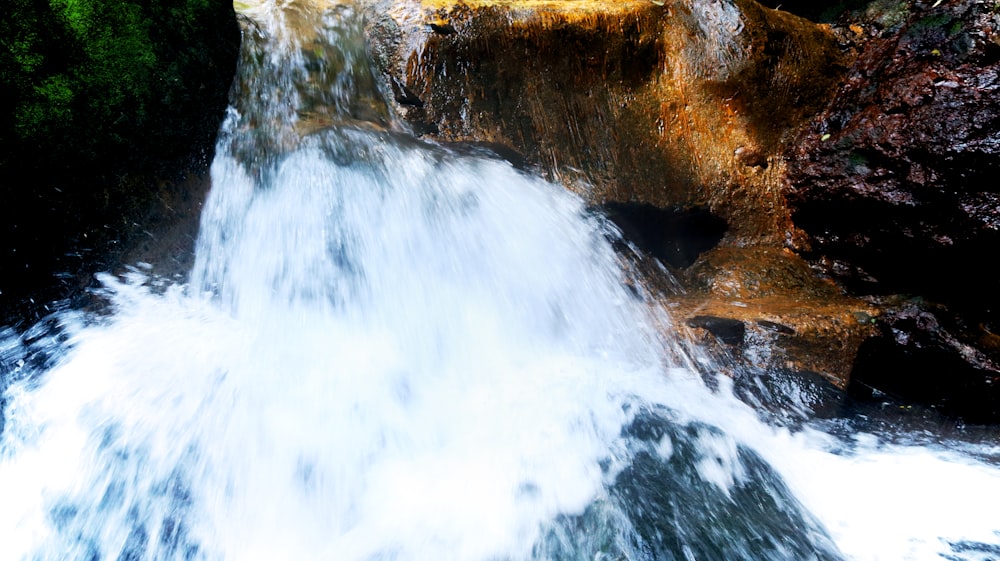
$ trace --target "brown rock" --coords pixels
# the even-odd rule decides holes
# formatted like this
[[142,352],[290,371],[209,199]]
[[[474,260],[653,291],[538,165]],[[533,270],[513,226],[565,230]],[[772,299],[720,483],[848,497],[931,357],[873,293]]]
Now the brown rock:
[[849,384],[856,354],[864,341],[877,333],[875,319],[881,312],[869,302],[843,296],[832,283],[818,279],[802,259],[788,251],[765,248],[718,248],[702,256],[692,267],[681,273],[681,280],[688,289],[685,293],[663,297],[663,301],[674,317],[681,335],[714,355],[720,364],[732,363],[734,357],[738,364],[766,371],[815,372],[843,390]]
[[831,273],[857,292],[886,294],[904,292],[977,308],[988,298],[988,308],[997,307],[1000,278],[990,273],[988,260],[981,259],[1000,241],[998,178],[1000,164],[1000,48],[990,39],[1000,33],[1000,17],[978,2],[959,2],[926,9],[913,8],[904,27],[867,43],[834,102],[805,129],[789,159],[789,197],[796,225],[810,235],[801,247],[811,257],[829,260]]
[[[426,138],[447,142],[472,141],[512,147],[537,169],[569,186],[609,214],[637,250],[655,257],[679,274],[680,288],[658,267],[641,266],[650,285],[663,287],[681,335],[716,347],[717,352],[740,354],[755,365],[818,372],[843,388],[847,383],[854,353],[872,326],[855,318],[878,313],[865,303],[843,298],[832,284],[819,280],[802,260],[780,249],[792,228],[781,187],[785,166],[779,155],[790,132],[808,120],[826,102],[847,60],[829,29],[746,0],[622,1],[492,1],[384,0],[371,4],[369,31],[378,63],[397,102],[395,110]],[[448,22],[447,34],[427,22]],[[764,354],[765,340],[775,344]]]
[[751,0],[676,0],[660,4],[644,0],[601,2],[580,0],[514,1],[375,0],[368,6],[373,51],[397,102],[395,111],[426,137],[440,141],[483,141],[511,146],[547,175],[570,186],[593,203],[617,202],[644,203],[659,207],[702,205],[729,222],[731,239],[782,243],[789,228],[787,211],[779,185],[781,162],[770,166],[788,132],[811,116],[827,99],[845,60],[830,31],[787,13],[764,8]]
[[[716,352],[761,368],[818,372],[839,387],[848,386],[859,348],[870,366],[876,342],[911,325],[938,326],[913,333],[957,351],[948,356],[967,357],[989,339],[992,309],[1000,309],[1000,280],[986,271],[990,252],[1000,241],[1000,190],[993,186],[999,170],[996,89],[1000,83],[998,18],[981,3],[895,3],[884,14],[872,9],[839,27],[821,26],[749,0],[597,1],[583,0],[451,1],[441,0],[369,0],[367,30],[382,79],[397,101],[393,110],[430,141],[500,147],[505,156],[560,181],[609,214],[630,240],[629,250],[656,256],[665,266],[640,266],[651,286],[659,287],[676,320],[675,329]],[[849,298],[817,269],[864,295],[910,291],[986,312],[970,318],[947,307],[930,311],[936,322],[897,322],[898,306],[888,300]],[[814,266],[781,249],[785,244],[804,253]],[[986,351],[977,368],[997,361]]]

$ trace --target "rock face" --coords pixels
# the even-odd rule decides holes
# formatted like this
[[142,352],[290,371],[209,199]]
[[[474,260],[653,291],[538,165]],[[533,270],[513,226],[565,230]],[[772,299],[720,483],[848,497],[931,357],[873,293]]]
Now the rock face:
[[1000,134],[1000,14],[987,11],[981,2],[944,5],[916,13],[898,33],[870,40],[855,64],[835,102],[818,116],[797,144],[790,167],[791,199],[796,224],[810,235],[805,249],[845,263],[831,270],[854,291],[918,293],[942,300],[960,301],[972,295],[974,307],[982,307],[984,295],[992,300],[983,310],[990,314],[1000,296],[1000,278],[986,272],[990,264],[976,258],[1000,241]]
[[[10,0],[1,23],[0,96],[9,105],[0,118],[0,173],[5,178],[0,189],[0,324],[14,317],[29,322],[45,309],[40,304],[69,295],[96,264],[94,256],[114,254],[114,243],[134,233],[159,200],[174,200],[174,180],[188,173],[202,173],[208,164],[234,72],[240,37],[232,4],[223,0],[166,0],[155,2],[92,0]],[[52,285],[56,274],[61,285]]]
[[853,29],[865,42],[834,101],[806,127],[789,156],[789,197],[794,223],[808,235],[797,244],[802,253],[857,295],[904,295],[908,298],[883,298],[882,336],[864,348],[855,378],[860,384],[968,414],[978,420],[1000,420],[1000,351],[1000,282],[992,258],[1000,244],[1000,68],[1000,14],[994,2],[907,3],[890,15],[871,12]]
[[[527,2],[384,0],[369,4],[371,45],[398,113],[425,137],[443,142],[471,141],[517,153],[527,164],[572,188],[605,213],[622,230],[634,249],[658,259],[666,268],[645,267],[647,282],[664,287],[661,297],[673,313],[681,335],[715,347],[717,354],[741,355],[756,367],[817,371],[840,387],[846,386],[854,352],[873,328],[852,315],[871,306],[841,296],[831,284],[817,279],[799,257],[781,249],[793,228],[782,191],[785,164],[780,157],[791,135],[828,101],[849,60],[830,30],[787,13],[742,0],[702,0],[594,2],[575,0]],[[765,360],[759,352],[765,339],[777,345]],[[794,270],[795,282],[780,275]]]
[[593,202],[644,203],[659,207],[700,205],[728,221],[730,239],[754,243],[783,240],[788,218],[782,197],[771,186],[778,167],[771,165],[787,132],[812,115],[826,101],[844,60],[833,35],[808,21],[743,0],[699,0],[594,2],[582,0],[529,2],[387,0],[371,4],[370,31],[374,53],[392,91],[398,113],[419,132],[438,141],[476,141],[510,146],[551,177],[560,180]]
[[[477,142],[566,184],[608,215],[627,237],[629,251],[655,256],[664,266],[639,266],[674,315],[677,331],[721,356],[736,358],[735,367],[813,371],[858,394],[880,390],[936,405],[977,420],[1000,420],[981,404],[1000,401],[994,390],[1000,281],[986,269],[1000,229],[997,136],[998,11],[992,2],[872,1],[790,2],[800,14],[840,23],[823,26],[749,0],[512,1],[370,0],[367,4],[372,49],[396,110],[422,136],[441,142]],[[889,376],[897,359],[903,369],[924,369],[910,378]],[[930,373],[929,368],[949,368],[953,383]],[[969,391],[992,397],[972,401]]]

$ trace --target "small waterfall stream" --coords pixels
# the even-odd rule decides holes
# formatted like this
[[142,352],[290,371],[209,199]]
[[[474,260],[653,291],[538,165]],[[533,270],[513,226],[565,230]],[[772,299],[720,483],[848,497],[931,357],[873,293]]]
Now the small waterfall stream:
[[138,272],[103,279],[110,313],[64,312],[19,336],[0,331],[0,375],[6,382],[0,419],[0,561],[202,561],[280,559],[356,561],[629,560],[1000,560],[1000,449],[933,439],[921,445],[893,442],[875,433],[834,434],[827,425],[773,426],[735,396],[725,378],[710,390],[659,327],[670,320],[629,289],[610,241],[617,233],[573,195],[487,155],[469,156],[417,141],[396,125],[369,68],[359,19],[350,5],[311,6],[268,2],[248,8],[242,68],[212,171],[213,186],[203,213],[194,268],[185,284],[168,283]]

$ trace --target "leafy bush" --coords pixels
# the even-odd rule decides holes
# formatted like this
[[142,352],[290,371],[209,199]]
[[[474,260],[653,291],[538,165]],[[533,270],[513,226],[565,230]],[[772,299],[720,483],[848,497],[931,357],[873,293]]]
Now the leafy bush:
[[[223,42],[214,40],[228,35],[230,45],[234,44],[232,29],[219,28],[226,15],[235,27],[231,5],[207,0],[162,0],[152,3],[136,0],[9,0],[8,14],[0,23],[0,90],[13,106],[0,126],[0,141],[5,149],[0,164],[36,162],[47,167],[54,161],[76,166],[91,161],[112,161],[134,167],[137,161],[169,160],[190,149],[191,142],[210,137],[214,129],[201,127],[206,103],[218,111],[218,93],[232,77],[220,65]],[[216,92],[212,100],[206,92]]]

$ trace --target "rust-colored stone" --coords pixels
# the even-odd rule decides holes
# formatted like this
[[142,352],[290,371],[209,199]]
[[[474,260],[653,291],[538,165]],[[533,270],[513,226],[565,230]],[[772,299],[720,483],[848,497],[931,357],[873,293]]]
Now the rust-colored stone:
[[[740,363],[765,371],[809,372],[818,374],[843,390],[850,383],[855,357],[863,342],[878,332],[873,320],[878,311],[869,303],[851,299],[804,299],[795,295],[776,295],[744,301],[728,300],[711,294],[694,293],[668,300],[667,305],[676,322],[676,327],[680,334],[716,355],[724,354]],[[710,330],[688,321],[699,316],[722,318],[742,322],[745,328],[744,340],[739,344],[728,344]]]
[[[618,202],[705,206],[730,222],[729,237],[735,243],[782,243],[790,226],[780,185],[782,162],[775,158],[788,132],[811,116],[827,99],[845,60],[830,30],[783,12],[767,9],[750,0],[674,0],[661,4],[643,0],[596,2],[576,0],[512,1],[383,0],[371,3],[369,28],[375,55],[397,102],[396,111],[428,138],[444,141],[484,141],[511,146],[551,178],[562,181],[594,203]],[[447,21],[448,34],[434,30]]]
[[[789,135],[824,105],[848,59],[828,28],[747,0],[619,1],[499,1],[385,0],[372,4],[369,28],[377,61],[396,100],[395,110],[425,137],[442,141],[477,141],[513,147],[538,169],[606,209],[630,236],[697,230],[699,238],[723,237],[722,246],[689,263],[706,248],[666,245],[660,239],[645,239],[640,249],[656,253],[678,272],[681,296],[659,268],[641,265],[650,286],[663,286],[680,335],[704,342],[717,340],[709,331],[733,327],[723,338],[755,365],[818,372],[841,387],[846,387],[855,350],[873,328],[866,319],[878,313],[865,303],[844,298],[831,283],[819,280],[802,260],[780,248],[793,230],[782,190],[784,163],[779,156]],[[632,224],[654,208],[665,209],[673,221],[658,229]],[[774,352],[761,353],[763,340],[774,341]],[[724,220],[722,229],[712,223],[715,216]],[[743,333],[749,346],[735,345]]]
[[[438,142],[477,142],[519,153],[529,166],[570,187],[621,225],[620,214],[650,208],[668,211],[674,223],[658,229],[622,227],[627,235],[687,231],[686,211],[723,219],[724,229],[707,222],[694,226],[700,241],[722,237],[717,249],[645,238],[637,251],[660,252],[675,280],[655,266],[640,265],[651,287],[660,287],[680,333],[759,367],[815,371],[842,388],[848,385],[859,347],[909,324],[938,326],[926,341],[959,341],[949,349],[981,348],[991,363],[1000,280],[984,269],[990,251],[1000,243],[1000,196],[994,180],[1000,169],[995,92],[1000,81],[1000,16],[981,2],[879,2],[831,28],[746,0],[589,1],[585,0],[370,0],[368,30],[377,64],[395,101],[394,110],[420,134]],[[817,269],[862,295],[921,290],[987,310],[969,317],[934,308],[935,322],[898,322],[899,308],[889,300],[849,298]],[[782,249],[785,245],[806,253],[814,267]]]
[[[739,359],[742,364],[765,370],[786,370],[818,373],[838,387],[846,388],[849,383],[857,351],[865,340],[877,333],[876,321],[881,311],[869,302],[841,295],[836,286],[817,277],[800,257],[786,250],[763,248],[719,248],[704,255],[680,276],[688,291],[661,298],[673,317],[682,336],[708,349],[711,353]],[[745,332],[741,342],[737,343],[714,332],[709,322],[693,320],[700,317],[742,322]]]

